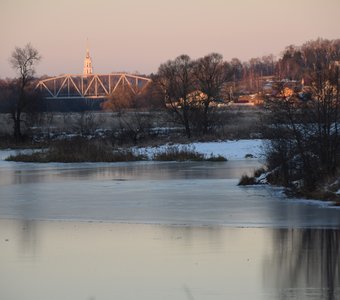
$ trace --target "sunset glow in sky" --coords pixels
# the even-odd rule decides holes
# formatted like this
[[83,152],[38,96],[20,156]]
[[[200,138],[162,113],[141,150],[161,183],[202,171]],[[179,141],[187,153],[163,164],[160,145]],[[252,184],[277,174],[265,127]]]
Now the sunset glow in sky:
[[300,45],[306,41],[320,37],[331,39],[340,38],[340,0],[283,0],[173,0],[169,1],[153,0],[91,0],[0,0],[0,78],[16,76],[7,59],[16,45],[22,47],[29,42],[38,49],[43,58],[37,69],[37,75],[57,75],[65,73],[82,74],[87,37],[95,73],[107,73],[115,71],[137,72],[147,74],[157,71],[160,64],[181,54],[189,54],[193,59],[212,52],[220,52],[227,61],[235,57],[243,60],[268,54],[279,55],[283,48],[291,44]]

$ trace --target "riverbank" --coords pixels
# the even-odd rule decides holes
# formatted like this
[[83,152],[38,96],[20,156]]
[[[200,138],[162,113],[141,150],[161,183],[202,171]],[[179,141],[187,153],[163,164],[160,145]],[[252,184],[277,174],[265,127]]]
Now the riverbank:
[[138,147],[114,148],[109,144],[103,141],[79,140],[75,139],[70,141],[64,140],[53,144],[48,148],[42,151],[24,151],[23,153],[17,152],[5,158],[9,161],[28,162],[103,162],[136,161],[145,160],[168,161],[220,161],[250,159],[261,159],[262,155],[262,146],[264,141],[259,139],[249,140],[228,141],[206,142],[207,143],[200,142],[185,144],[167,144],[154,147]]
[[[327,202],[336,207],[340,206],[340,185],[339,176],[337,175],[335,176],[329,176],[327,182],[321,182],[317,185],[313,191],[307,191],[301,188],[301,182],[297,181],[288,187],[284,187],[284,192],[286,196],[290,198],[294,198]],[[252,175],[246,174],[242,175],[239,181],[238,185],[242,186],[261,185],[265,184],[269,184],[273,186],[278,186],[277,181],[276,175],[272,176],[275,172],[266,170],[266,168],[258,168]]]

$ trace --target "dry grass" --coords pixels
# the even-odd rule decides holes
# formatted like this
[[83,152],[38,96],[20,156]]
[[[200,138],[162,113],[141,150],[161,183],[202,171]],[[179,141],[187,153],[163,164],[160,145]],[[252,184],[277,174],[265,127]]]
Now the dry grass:
[[135,154],[129,150],[117,150],[113,151],[112,146],[103,141],[95,140],[74,139],[72,140],[65,140],[56,142],[51,145],[48,150],[41,152],[37,152],[30,154],[20,154],[15,156],[11,156],[5,159],[9,161],[32,162],[42,162],[40,163],[57,162],[71,163],[76,162],[110,162],[133,161],[141,160],[145,159],[145,156]]
[[[122,130],[117,113],[99,111],[80,113],[63,113],[59,112],[51,113],[42,113],[35,119],[29,122],[23,122],[23,126],[22,131],[28,138],[22,146],[32,147],[32,139],[37,143],[46,140],[47,142],[57,137],[69,134],[75,134],[85,136],[97,136],[97,129],[105,133],[105,137],[116,138],[116,144],[121,143],[122,145],[127,141],[121,141],[117,138]],[[193,137],[190,141],[198,140],[205,141],[212,141],[218,139],[235,139],[256,137],[261,130],[259,125],[261,117],[265,112],[259,108],[232,108],[218,110],[214,118],[216,124],[211,129],[211,133],[203,135],[201,132],[196,132],[193,128]],[[183,128],[171,119],[170,121],[168,111],[160,111],[140,112],[141,115],[148,119],[151,126],[142,138],[138,140],[138,145],[152,144],[162,144],[171,142],[176,143],[184,143],[189,141],[185,136]],[[5,148],[12,147],[13,142],[10,137],[13,133],[13,126],[11,118],[8,114],[0,114],[0,135],[3,142],[0,141],[0,147]],[[136,113],[132,111],[125,114],[127,122],[133,124]],[[24,113],[23,119],[27,120]],[[38,147],[35,143],[33,146]]]
[[204,161],[205,159],[203,154],[197,152],[193,149],[189,147],[168,146],[165,150],[161,152],[155,153],[152,159],[156,161]]
[[220,155],[214,156],[215,155],[210,155],[210,157],[206,158],[204,154],[198,152],[193,148],[189,146],[168,146],[168,147],[163,150],[163,151],[155,153],[153,157],[152,156],[152,160],[159,161],[203,161],[220,162],[224,162],[228,160],[224,157]]

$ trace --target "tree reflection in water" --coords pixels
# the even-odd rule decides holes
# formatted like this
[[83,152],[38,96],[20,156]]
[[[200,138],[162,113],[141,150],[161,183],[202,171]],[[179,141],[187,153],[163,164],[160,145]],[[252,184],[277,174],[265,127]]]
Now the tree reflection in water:
[[339,256],[340,230],[328,229],[282,229],[278,230],[274,230],[273,247],[273,256],[266,261],[264,271],[264,281],[267,287],[276,287],[279,293],[279,299],[323,299],[331,300],[340,299],[340,273]]

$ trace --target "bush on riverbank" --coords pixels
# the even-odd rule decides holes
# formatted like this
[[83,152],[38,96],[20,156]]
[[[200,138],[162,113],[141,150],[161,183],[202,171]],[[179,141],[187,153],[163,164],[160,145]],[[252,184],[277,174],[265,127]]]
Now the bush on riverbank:
[[252,176],[248,176],[247,174],[242,175],[242,176],[239,181],[238,185],[249,185],[262,184],[267,183],[268,176],[270,175],[266,170],[265,168],[260,168],[255,170]]
[[163,151],[155,153],[152,158],[153,160],[158,161],[203,161],[204,159],[204,155],[195,151],[194,149],[186,146],[182,147],[174,146],[167,146]]
[[238,185],[252,185],[256,184],[256,181],[254,176],[249,176],[246,174],[244,174],[240,179]]
[[[328,183],[322,182],[318,185],[317,185],[313,191],[309,191],[305,189],[303,189],[303,185],[301,184],[301,180],[293,181],[289,186],[285,186],[285,193],[288,197],[310,199],[324,201],[332,201],[334,206],[340,206],[340,180],[338,180],[339,176],[337,175],[334,177],[330,177]],[[279,173],[275,170],[269,172],[263,168],[255,170],[253,176],[249,176],[245,173],[240,179],[238,185],[242,186],[251,185],[255,185],[268,183],[274,185],[282,186],[282,182],[279,178]]]

